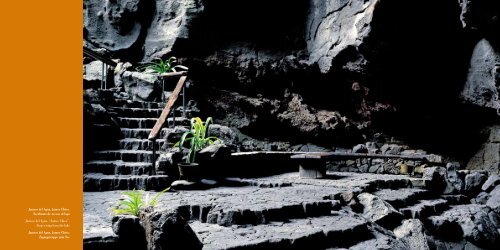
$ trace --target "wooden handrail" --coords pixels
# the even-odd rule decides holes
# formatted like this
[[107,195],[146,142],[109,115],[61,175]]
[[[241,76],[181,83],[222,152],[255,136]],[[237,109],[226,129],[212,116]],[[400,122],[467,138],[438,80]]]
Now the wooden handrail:
[[83,48],[83,53],[86,55],[91,57],[104,63],[112,66],[115,67],[119,64],[116,62],[97,53],[88,48],[84,47]]
[[160,116],[150,133],[148,139],[151,140],[156,140],[159,135],[162,128],[164,124],[167,120],[167,118],[175,102],[178,98],[179,94],[183,88],[187,77],[186,75],[182,75],[179,80],[174,90]]

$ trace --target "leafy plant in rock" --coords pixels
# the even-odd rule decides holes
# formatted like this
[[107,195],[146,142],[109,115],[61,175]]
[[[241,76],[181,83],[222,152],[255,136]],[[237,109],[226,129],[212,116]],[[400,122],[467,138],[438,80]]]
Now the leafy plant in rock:
[[170,187],[158,193],[151,199],[149,199],[149,193],[144,200],[142,191],[133,189],[132,191],[127,191],[123,192],[123,199],[118,202],[117,206],[112,208],[113,213],[116,215],[131,215],[138,216],[141,208],[145,206],[150,206],[154,207],[157,205],[159,197],[170,189]]
[[208,129],[209,125],[213,123],[212,117],[208,117],[204,123],[199,117],[191,118],[191,129],[183,134],[180,140],[173,146],[178,146],[182,151],[183,145],[187,144],[189,148],[189,152],[186,158],[186,163],[194,163],[196,160],[196,156],[197,152],[208,146],[213,144],[217,141],[221,142],[223,141],[214,136],[208,136]]
[[152,62],[143,65],[137,68],[138,71],[141,71],[149,73],[156,73],[160,74],[172,72],[176,72],[179,69],[183,70],[187,70],[189,69],[185,66],[181,65],[173,65],[178,62],[177,61],[176,57],[171,57],[163,61],[161,58],[154,59]]
[[169,190],[170,190],[170,187],[167,188],[158,193],[151,199],[149,199],[149,193],[146,199],[148,206],[156,207],[155,206],[157,205],[158,201],[158,200],[162,194],[163,194]]

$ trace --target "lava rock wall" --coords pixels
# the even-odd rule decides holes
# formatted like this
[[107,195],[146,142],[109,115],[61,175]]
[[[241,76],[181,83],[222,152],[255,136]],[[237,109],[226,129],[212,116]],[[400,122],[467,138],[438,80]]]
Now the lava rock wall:
[[375,132],[382,131],[423,147],[468,159],[475,154],[482,142],[479,131],[498,123],[500,72],[500,31],[500,2],[493,0],[400,1],[396,0],[270,0],[237,1],[223,0],[84,0],[84,44],[89,47],[105,49],[109,56],[135,64],[157,58],[179,57],[181,63],[190,67],[190,77],[193,87],[189,92],[199,103],[203,114],[214,116],[222,124],[232,126],[251,136],[265,137],[271,140],[294,140],[300,142],[312,142],[329,147],[339,144],[352,144],[371,138]]

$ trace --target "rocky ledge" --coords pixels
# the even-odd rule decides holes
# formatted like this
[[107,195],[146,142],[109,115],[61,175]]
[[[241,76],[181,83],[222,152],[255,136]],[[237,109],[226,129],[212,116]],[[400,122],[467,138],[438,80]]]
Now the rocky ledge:
[[[434,178],[444,179],[447,186],[461,180],[462,173],[456,179],[439,177],[440,169],[429,168],[422,178],[399,175],[385,175],[365,173],[329,172],[326,179],[301,179],[296,172],[267,177],[242,179],[232,178],[217,182],[207,182],[214,188],[187,191],[175,190],[162,196],[157,207],[143,210],[138,218],[125,216],[113,217],[109,210],[121,197],[121,192],[84,192],[84,249],[123,249],[124,245],[136,244],[136,249],[161,249],[169,248],[210,249],[289,248],[300,249],[306,248],[323,249],[338,248],[361,249],[407,249],[454,248],[495,249],[500,245],[500,177],[495,175],[489,177],[483,172],[472,172],[464,176],[463,189],[444,192]],[[190,185],[185,183],[177,189]],[[475,188],[464,188],[473,184]],[[145,192],[152,196],[156,192]],[[138,232],[132,235],[127,232]],[[445,174],[453,176],[445,170]]]

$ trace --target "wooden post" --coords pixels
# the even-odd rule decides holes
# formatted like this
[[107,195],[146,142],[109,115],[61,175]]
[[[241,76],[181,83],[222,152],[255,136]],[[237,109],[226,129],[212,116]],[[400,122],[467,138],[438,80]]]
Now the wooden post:
[[151,175],[156,175],[156,144],[155,146],[156,142],[156,139],[152,139],[151,141],[152,145],[152,164]]
[[[187,78],[186,72],[170,72],[172,73],[167,73],[160,75],[162,77],[181,76],[174,90],[161,114],[150,133],[148,138],[152,143],[152,164],[151,175],[156,175],[156,141],[157,137],[161,134],[161,130],[166,122],[168,121],[167,118],[170,112],[172,111],[174,112],[173,117],[174,123],[175,125],[175,115],[174,104],[177,99],[179,94],[183,88],[185,82]],[[162,85],[164,85],[163,78],[162,80]]]
[[156,139],[161,131],[162,128],[164,124],[167,120],[168,115],[171,111],[178,96],[181,91],[186,80],[187,76],[181,76],[177,85],[169,99],[159,118],[151,131],[148,138],[149,140]]

